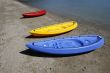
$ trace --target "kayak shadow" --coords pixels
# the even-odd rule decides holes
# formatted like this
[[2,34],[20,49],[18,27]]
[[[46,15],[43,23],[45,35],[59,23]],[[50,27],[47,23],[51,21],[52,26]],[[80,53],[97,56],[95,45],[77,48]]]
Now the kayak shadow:
[[34,17],[21,17],[20,19],[32,18],[36,18]]
[[34,51],[30,49],[26,49],[28,50],[21,51],[20,53],[26,55],[38,57],[49,57],[53,58],[66,57],[77,56],[85,54],[87,54],[93,51],[94,50],[87,52],[76,54],[65,54],[67,55],[63,54],[65,55],[57,54],[51,54],[43,53],[38,51]]
[[22,17],[19,19],[26,19],[31,18],[29,19],[34,18],[36,17]]
[[[25,37],[26,38],[43,38],[54,37],[52,36],[36,36],[30,35]],[[58,35],[53,35],[56,36]]]

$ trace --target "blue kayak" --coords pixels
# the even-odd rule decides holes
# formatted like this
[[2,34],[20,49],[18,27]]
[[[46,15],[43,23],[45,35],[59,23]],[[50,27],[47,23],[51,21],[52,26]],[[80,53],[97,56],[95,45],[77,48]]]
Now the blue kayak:
[[36,51],[52,54],[75,54],[87,52],[98,49],[99,48],[103,46],[104,44],[104,38],[100,37],[102,36],[94,35],[84,35],[80,36],[76,36],[64,37],[57,38],[51,39],[53,38],[39,41],[35,41],[27,43],[26,46],[31,49],[35,51]]

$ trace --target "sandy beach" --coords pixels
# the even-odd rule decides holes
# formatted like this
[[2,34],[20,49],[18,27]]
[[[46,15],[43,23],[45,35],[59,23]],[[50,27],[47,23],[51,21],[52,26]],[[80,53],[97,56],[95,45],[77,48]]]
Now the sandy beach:
[[[86,21],[82,19],[78,18],[74,19],[64,18],[66,17],[61,17],[57,15],[51,13],[47,13],[46,15],[40,17],[30,18],[22,18],[22,13],[29,11],[33,11],[38,10],[40,9],[30,7],[19,2],[20,1],[14,0],[0,0],[0,73],[110,73],[110,30],[110,26],[108,25],[100,25],[97,23]],[[40,53],[34,52],[28,49],[25,45],[27,42],[35,40],[40,40],[48,38],[53,38],[55,37],[80,35],[84,34],[97,34],[103,36],[105,39],[105,43],[103,47],[94,51],[84,54],[79,55],[63,56],[59,56],[51,55]],[[28,31],[29,31],[35,28],[39,27],[53,24],[67,21],[71,21],[69,20],[74,20],[78,21],[79,27],[74,30],[70,32],[61,35],[50,37],[41,38],[39,37],[31,37]]]

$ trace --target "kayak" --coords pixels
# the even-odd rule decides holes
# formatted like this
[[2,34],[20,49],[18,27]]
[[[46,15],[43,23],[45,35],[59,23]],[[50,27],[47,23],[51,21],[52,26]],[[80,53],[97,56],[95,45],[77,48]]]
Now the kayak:
[[30,34],[34,36],[48,36],[55,35],[67,32],[72,30],[76,28],[78,25],[76,21],[70,21],[68,22],[60,23],[51,25],[38,28],[35,29],[30,31]]
[[34,12],[30,12],[22,14],[24,17],[36,17],[41,16],[46,14],[46,10],[39,10],[41,11]]
[[104,38],[102,36],[94,35],[83,35],[79,36],[72,36],[66,37],[54,38],[43,40],[30,42],[26,44],[27,47],[35,51],[37,51],[50,54],[60,54],[58,55],[63,54],[76,54],[83,53],[95,50],[102,47],[104,44]]

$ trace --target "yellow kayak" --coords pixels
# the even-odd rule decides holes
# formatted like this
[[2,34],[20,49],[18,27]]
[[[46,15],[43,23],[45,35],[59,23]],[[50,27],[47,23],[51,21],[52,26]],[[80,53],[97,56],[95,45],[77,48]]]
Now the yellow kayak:
[[36,36],[50,36],[59,34],[67,32],[72,30],[76,28],[78,25],[76,21],[68,21],[70,22],[66,22],[52,25],[41,27],[30,31],[31,35]]

